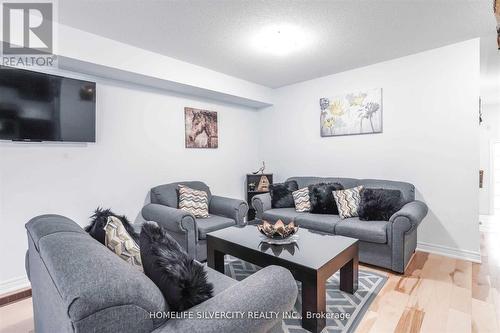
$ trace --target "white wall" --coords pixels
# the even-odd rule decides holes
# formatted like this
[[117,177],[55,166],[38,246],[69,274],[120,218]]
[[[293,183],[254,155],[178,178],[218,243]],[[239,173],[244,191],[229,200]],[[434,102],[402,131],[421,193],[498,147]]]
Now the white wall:
[[500,104],[488,104],[483,106],[483,122],[480,128],[480,169],[484,170],[483,187],[479,190],[480,200],[479,205],[480,213],[485,215],[494,214],[494,206],[493,202],[494,188],[493,184],[494,180],[493,175],[494,168],[493,161],[491,154],[491,147],[496,142],[500,142]]
[[[0,252],[2,264],[0,279],[0,294],[9,287],[18,286],[24,281],[24,255],[27,245],[24,224],[31,218],[39,214],[54,213],[65,215],[73,219],[83,226],[89,222],[88,218],[97,206],[110,207],[134,220],[143,205],[148,189],[154,185],[183,180],[201,180],[210,185],[214,194],[243,198],[245,173],[258,167],[261,160],[254,139],[257,129],[258,113],[254,110],[167,94],[161,91],[119,83],[97,80],[97,144],[29,143],[0,143],[0,214],[1,227]],[[219,149],[184,149],[184,110],[185,106],[217,111],[219,124]]]
[[[471,40],[441,48],[281,88],[276,91],[274,106],[261,113],[262,153],[271,170],[279,181],[291,176],[306,175],[391,179],[411,182],[416,185],[418,199],[425,200],[431,210],[419,230],[418,240],[421,246],[455,255],[465,255],[479,260],[478,207],[479,130],[478,119],[479,75],[479,40]],[[321,138],[319,126],[319,98],[366,88],[383,88],[383,134]]]
[[[479,44],[476,39],[442,48],[281,88],[275,91],[275,106],[259,112],[253,110],[175,95],[134,85],[98,80],[98,135],[96,144],[45,144],[0,143],[0,254],[3,266],[0,272],[0,293],[10,287],[15,287],[24,281],[24,253],[27,245],[24,223],[33,216],[50,212],[66,215],[85,226],[91,213],[99,204],[134,218],[139,212],[150,186],[177,180],[198,179],[210,184],[214,193],[243,198],[244,175],[264,159],[278,181],[294,175],[316,175],[390,179],[408,181],[416,185],[418,198],[427,202],[431,210],[419,230],[419,244],[453,254],[479,258],[478,207],[479,129],[477,115],[479,88]],[[359,89],[383,87],[384,134],[322,138],[319,134],[319,98]],[[188,150],[184,148],[184,109],[185,105],[219,111],[219,150]]]

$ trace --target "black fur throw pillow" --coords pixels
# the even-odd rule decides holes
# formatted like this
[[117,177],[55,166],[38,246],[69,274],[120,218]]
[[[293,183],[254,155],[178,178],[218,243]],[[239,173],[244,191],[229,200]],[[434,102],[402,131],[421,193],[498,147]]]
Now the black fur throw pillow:
[[213,295],[213,285],[207,281],[207,274],[202,265],[191,258],[171,236],[155,222],[146,222],[141,229],[140,240],[141,256],[144,272],[160,289],[172,311],[184,311],[212,297]]
[[402,208],[402,195],[400,190],[386,189],[372,189],[364,188],[361,192],[361,198],[360,205],[358,209],[359,219],[367,221],[389,221],[390,217],[399,210]]
[[341,184],[337,183],[321,183],[308,186],[311,206],[310,213],[317,214],[334,214],[338,215],[338,209],[333,195],[333,191],[339,190],[343,190],[344,188]]
[[291,208],[295,207],[295,205],[293,197],[292,192],[298,190],[298,183],[294,180],[292,181],[288,181],[284,183],[278,183],[270,185],[269,189],[270,191],[272,207],[275,208]]
[[98,207],[90,218],[91,218],[90,224],[83,229],[89,233],[92,237],[104,245],[105,245],[105,232],[104,228],[106,225],[109,216],[117,217],[121,221],[129,235],[130,235],[137,244],[139,244],[139,234],[135,232],[135,231],[128,219],[123,215],[118,215],[112,212],[111,209],[105,209]]

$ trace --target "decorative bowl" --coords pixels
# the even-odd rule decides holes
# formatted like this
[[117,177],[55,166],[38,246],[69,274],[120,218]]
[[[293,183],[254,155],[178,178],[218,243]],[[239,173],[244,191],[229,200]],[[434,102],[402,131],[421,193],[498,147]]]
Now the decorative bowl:
[[279,240],[287,239],[297,233],[299,227],[295,225],[293,221],[287,224],[285,224],[282,220],[278,220],[274,225],[266,221],[264,221],[259,225],[257,227],[260,232],[267,237],[272,239]]

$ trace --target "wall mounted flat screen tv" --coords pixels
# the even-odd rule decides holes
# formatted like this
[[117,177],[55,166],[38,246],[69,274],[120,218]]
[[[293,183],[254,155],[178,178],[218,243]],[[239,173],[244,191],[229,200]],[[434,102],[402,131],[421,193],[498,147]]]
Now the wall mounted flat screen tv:
[[95,142],[96,114],[96,83],[21,69],[0,66],[0,140],[29,141]]

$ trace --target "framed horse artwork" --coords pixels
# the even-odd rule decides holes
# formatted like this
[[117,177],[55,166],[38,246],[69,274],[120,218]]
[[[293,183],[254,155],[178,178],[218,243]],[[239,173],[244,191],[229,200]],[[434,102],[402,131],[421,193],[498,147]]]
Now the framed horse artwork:
[[217,112],[199,109],[185,107],[185,148],[218,148],[218,129]]

